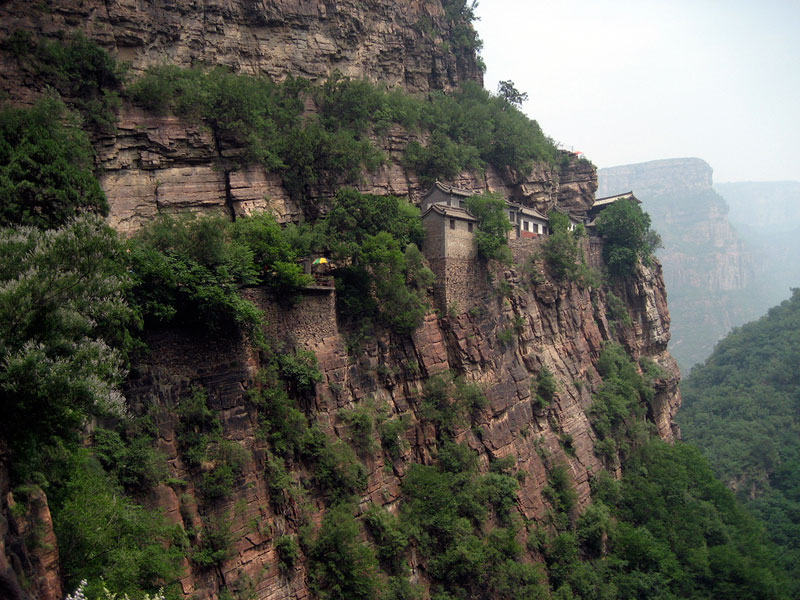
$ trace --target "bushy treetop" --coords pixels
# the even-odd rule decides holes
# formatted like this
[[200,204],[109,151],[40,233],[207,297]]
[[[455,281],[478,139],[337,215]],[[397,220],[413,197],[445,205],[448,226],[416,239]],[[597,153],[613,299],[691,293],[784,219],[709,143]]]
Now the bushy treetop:
[[633,274],[639,259],[648,264],[653,251],[661,245],[660,237],[650,227],[651,222],[648,214],[643,211],[638,203],[631,199],[620,199],[603,210],[597,218],[598,231],[605,241],[603,252],[607,267],[612,274],[618,276],[629,276]]

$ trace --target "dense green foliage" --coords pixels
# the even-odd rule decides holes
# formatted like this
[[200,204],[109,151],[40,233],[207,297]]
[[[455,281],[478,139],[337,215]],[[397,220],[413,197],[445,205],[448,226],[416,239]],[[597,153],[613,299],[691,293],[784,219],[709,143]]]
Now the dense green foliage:
[[543,134],[537,122],[530,119],[504,98],[492,95],[477,84],[466,82],[461,89],[451,94],[432,93],[428,103],[423,106],[421,123],[431,134],[426,146],[411,141],[406,152],[406,161],[428,180],[453,178],[465,170],[479,170],[490,164],[498,168],[508,167],[520,173],[529,170],[534,161],[555,163],[558,154],[555,144]]
[[[268,170],[279,172],[289,193],[305,207],[308,216],[317,217],[317,208],[306,201],[317,186],[331,187],[357,181],[363,169],[374,170],[386,159],[369,138],[370,133],[382,134],[394,123],[412,131],[424,131],[431,134],[425,146],[413,140],[406,149],[406,162],[428,181],[453,177],[465,170],[479,170],[490,164],[500,169],[508,167],[521,172],[529,169],[534,161],[556,162],[557,150],[552,141],[544,135],[536,122],[531,120],[505,98],[493,96],[477,84],[466,82],[461,90],[451,94],[433,93],[426,99],[413,97],[397,90],[388,91],[361,80],[353,80],[336,74],[321,86],[313,87],[305,80],[290,78],[280,85],[266,78],[233,74],[220,68],[208,70],[164,66],[150,69],[145,76],[129,86],[128,91],[134,101],[152,110],[171,111],[188,118],[202,118],[221,140],[243,146],[245,153],[242,160],[262,163]],[[303,113],[305,98],[311,97],[320,111],[314,116]]]
[[609,271],[613,275],[622,277],[631,276],[634,272],[639,261],[649,264],[653,251],[662,245],[657,233],[650,229],[650,216],[641,209],[637,202],[631,199],[620,199],[604,209],[597,218],[597,228],[605,243],[603,249],[604,258]]
[[268,214],[260,214],[230,222],[221,218],[186,216],[159,218],[142,230],[129,242],[127,254],[134,282],[132,301],[149,324],[175,323],[185,327],[222,332],[242,329],[260,340],[261,312],[239,294],[240,288],[247,285],[263,284],[273,290],[280,301],[291,302],[312,279],[297,262],[300,250],[295,247],[294,227],[283,229]]
[[182,530],[167,523],[160,512],[147,510],[135,503],[123,493],[115,478],[107,474],[96,460],[83,449],[73,453],[62,451],[51,455],[51,463],[48,468],[55,482],[47,490],[57,538],[62,569],[68,589],[74,589],[83,578],[89,580],[89,593],[98,594],[104,585],[117,592],[139,595],[142,589],[153,592],[166,585],[168,596],[175,599],[178,595],[175,585],[182,572],[181,564],[184,557]]
[[625,473],[620,486],[597,485],[594,508],[579,519],[574,538],[564,539],[561,549],[551,543],[547,553],[549,572],[555,570],[559,578],[562,597],[593,598],[788,598],[766,542],[762,527],[736,503],[731,493],[715,478],[697,449],[681,444],[672,447],[654,439],[635,450],[625,465]]
[[78,212],[107,213],[108,208],[105,196],[93,174],[93,151],[88,138],[68,112],[62,103],[52,98],[42,98],[31,110],[5,107],[0,110],[0,226],[29,225],[42,228],[54,228],[63,225]]
[[88,416],[121,411],[123,400],[116,388],[124,373],[125,349],[130,346],[127,328],[135,323],[132,312],[125,304],[122,295],[130,285],[121,258],[121,248],[113,231],[95,219],[84,218],[70,222],[60,230],[43,231],[25,227],[0,230],[0,354],[0,395],[5,416],[0,424],[0,434],[13,452],[16,469],[36,468],[42,448],[57,439],[77,440],[81,427]]
[[120,64],[103,49],[79,31],[67,36],[60,34],[59,39],[36,38],[28,31],[16,30],[6,42],[6,46],[17,59],[22,67],[32,72],[38,80],[56,90],[62,97],[79,111],[90,126],[103,129],[113,129],[116,119],[116,111],[119,106],[118,94],[124,81],[125,67]]
[[604,380],[598,391],[588,412],[590,421],[598,436],[598,441],[595,446],[596,453],[615,465],[617,457],[624,458],[632,447],[643,442],[647,439],[649,432],[644,417],[653,398],[654,391],[650,382],[639,373],[638,365],[627,355],[622,347],[616,344],[608,344],[603,350],[598,361],[597,368]]
[[573,231],[569,230],[570,221],[568,216],[556,210],[548,212],[548,217],[551,233],[546,239],[542,248],[542,254],[549,273],[558,281],[568,280],[588,284],[593,284],[597,283],[597,277],[587,265],[581,242],[585,235],[585,231],[582,225],[577,227]]
[[328,511],[323,519],[321,528],[307,552],[309,563],[309,581],[312,589],[317,593],[321,600],[372,600],[378,596],[377,561],[373,549],[359,539],[360,527],[353,517],[351,506],[343,504]]
[[444,0],[445,15],[451,28],[450,37],[457,55],[467,55],[479,51],[483,45],[472,24],[476,18],[475,11],[478,4],[477,0]]
[[[682,384],[684,406],[678,416],[685,438],[700,447],[721,479],[729,484],[747,505],[763,518],[770,536],[781,548],[782,563],[792,570],[795,582],[800,581],[800,447],[798,441],[800,406],[800,348],[797,343],[800,332],[800,290],[794,289],[790,299],[772,309],[761,319],[733,330],[717,347],[705,364],[696,366]],[[800,593],[796,584],[793,593]]]
[[487,260],[493,259],[508,263],[511,261],[511,255],[508,245],[508,233],[513,227],[507,216],[505,199],[501,194],[488,192],[480,195],[472,195],[466,199],[466,207],[469,212],[478,219],[477,231],[474,236],[475,243],[479,256]]
[[334,271],[337,289],[337,306],[345,318],[363,331],[368,329],[377,321],[399,333],[409,333],[420,325],[427,309],[427,289],[433,282],[433,274],[425,265],[418,247],[422,241],[423,232],[417,209],[402,198],[364,194],[348,189],[342,189],[336,194],[329,213],[318,226],[324,233],[325,243],[340,266]]
[[[516,539],[517,531],[510,519],[508,512],[516,500],[517,482],[513,477],[499,473],[477,474],[474,454],[470,449],[447,441],[442,447],[439,467],[412,465],[403,482],[404,503],[401,514],[419,551],[428,564],[428,573],[433,579],[434,598],[546,598],[546,587],[542,585],[541,571],[534,566],[520,562],[522,548]],[[487,527],[488,511],[489,507],[502,527]]]
[[644,418],[647,404],[654,394],[650,383],[619,345],[605,347],[597,366],[604,381],[588,413],[599,436],[595,449],[618,466],[617,455],[622,459],[623,478],[618,482],[603,471],[592,480],[593,503],[581,516],[575,514],[576,495],[564,465],[552,465],[547,455],[548,483],[542,493],[552,507],[549,532],[536,528],[529,532],[528,545],[544,554],[553,597],[597,599],[628,598],[788,598],[785,573],[774,564],[775,555],[760,524],[740,506],[724,485],[713,477],[709,465],[695,448],[681,444],[669,446],[650,433]]

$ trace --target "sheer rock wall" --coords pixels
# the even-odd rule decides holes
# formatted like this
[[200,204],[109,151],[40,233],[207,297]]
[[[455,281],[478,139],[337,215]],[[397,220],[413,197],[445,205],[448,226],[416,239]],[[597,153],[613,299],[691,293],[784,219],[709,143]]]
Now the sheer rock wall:
[[[421,414],[422,382],[431,375],[452,371],[484,387],[489,405],[470,422],[459,427],[455,438],[478,451],[481,470],[487,470],[491,460],[513,455],[526,476],[521,485],[516,510],[527,518],[543,520],[549,507],[541,492],[546,485],[548,468],[563,463],[571,473],[581,509],[590,502],[590,475],[614,464],[605,464],[592,450],[595,437],[586,412],[601,381],[595,365],[605,340],[620,341],[636,358],[650,357],[670,375],[657,382],[657,393],[648,413],[663,439],[671,441],[679,434],[672,419],[680,403],[677,369],[667,351],[669,319],[660,267],[641,268],[637,278],[613,290],[627,305],[633,325],[614,329],[606,316],[604,292],[550,281],[533,285],[519,268],[506,269],[492,265],[493,279],[508,282],[511,292],[503,297],[492,285],[476,292],[481,310],[454,312],[443,317],[430,313],[412,337],[396,337],[386,332],[365,343],[359,352],[348,351],[346,336],[333,319],[321,326],[318,319],[291,318],[310,311],[319,316],[327,309],[316,292],[290,311],[277,307],[267,294],[255,289],[248,296],[281,323],[268,331],[279,336],[287,346],[314,351],[323,378],[302,404],[307,414],[333,438],[347,439],[347,426],[338,411],[369,403],[387,406],[389,417],[404,415],[410,420],[401,457],[394,461],[380,449],[362,457],[370,476],[358,505],[364,510],[370,502],[395,510],[399,507],[400,483],[411,462],[433,463],[435,454],[435,429]],[[255,597],[262,600],[307,598],[306,564],[301,559],[292,574],[281,573],[273,543],[280,535],[297,533],[302,507],[293,501],[279,511],[270,502],[265,463],[268,448],[258,434],[258,413],[247,401],[247,391],[256,385],[256,373],[261,365],[258,352],[242,340],[208,340],[173,330],[152,333],[150,357],[138,364],[125,392],[133,406],[156,405],[161,449],[168,455],[171,477],[189,482],[187,486],[161,486],[151,494],[151,504],[165,509],[168,517],[189,527],[210,516],[231,518],[234,543],[230,557],[217,569],[188,568],[183,591],[201,599],[215,599],[220,590],[255,582]],[[190,470],[182,463],[176,442],[175,404],[199,384],[208,391],[210,406],[221,415],[224,436],[245,446],[251,457],[230,498],[213,502],[203,501],[194,489]],[[558,391],[551,406],[536,409],[530,388],[542,366],[547,366],[558,380]],[[321,497],[311,494],[306,512],[319,521],[325,505]],[[513,248],[520,261],[536,249],[534,243]],[[311,479],[303,464],[293,464],[293,477]]]

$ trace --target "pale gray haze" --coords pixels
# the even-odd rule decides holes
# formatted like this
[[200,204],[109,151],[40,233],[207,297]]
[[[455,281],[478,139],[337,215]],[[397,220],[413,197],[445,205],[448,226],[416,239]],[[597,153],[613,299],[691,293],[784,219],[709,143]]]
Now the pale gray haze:
[[634,0],[482,0],[477,7],[477,28],[484,43],[482,55],[487,66],[485,87],[496,92],[498,80],[513,79],[518,89],[530,95],[522,110],[537,120],[545,132],[565,148],[583,151],[599,168],[665,158],[694,156],[704,159],[715,169],[714,181],[800,180],[800,105],[800,0]]

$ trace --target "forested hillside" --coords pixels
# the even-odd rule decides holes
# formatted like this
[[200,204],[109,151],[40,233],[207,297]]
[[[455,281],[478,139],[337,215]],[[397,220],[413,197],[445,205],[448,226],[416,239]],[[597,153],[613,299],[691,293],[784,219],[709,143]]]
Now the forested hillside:
[[732,488],[746,505],[763,519],[770,535],[781,550],[782,563],[793,573],[794,594],[800,593],[796,584],[800,579],[800,455],[800,329],[800,290],[795,289],[790,299],[771,309],[765,317],[736,329],[718,344],[712,356],[702,365],[695,368],[682,384],[684,403],[679,419],[686,440],[700,447],[718,476]]

